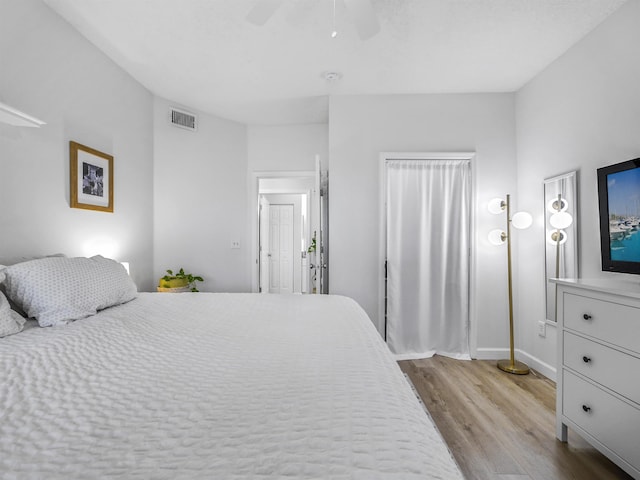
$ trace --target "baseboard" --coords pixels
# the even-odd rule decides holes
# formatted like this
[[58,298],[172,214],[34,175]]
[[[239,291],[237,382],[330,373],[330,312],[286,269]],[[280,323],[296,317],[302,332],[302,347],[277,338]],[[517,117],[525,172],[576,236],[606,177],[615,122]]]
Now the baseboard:
[[[556,380],[556,368],[525,352],[517,349],[514,352],[516,359],[526,364],[549,379],[555,382]],[[495,348],[491,349],[487,348],[478,348],[476,351],[475,359],[484,360],[495,360],[509,358],[509,348]]]
[[437,354],[438,355],[447,357],[459,360],[471,360],[471,356],[468,354],[459,354],[457,353],[453,354],[442,352],[431,351],[418,354],[417,353],[401,354],[393,354],[395,361],[413,360],[429,358]]

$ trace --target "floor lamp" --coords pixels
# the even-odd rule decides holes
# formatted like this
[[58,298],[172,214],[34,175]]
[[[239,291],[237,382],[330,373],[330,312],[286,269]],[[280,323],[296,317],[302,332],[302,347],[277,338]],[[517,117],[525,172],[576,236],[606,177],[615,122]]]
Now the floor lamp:
[[499,360],[497,366],[499,369],[508,373],[522,375],[530,373],[527,365],[514,359],[514,332],[513,309],[512,276],[511,234],[511,226],[518,229],[525,229],[532,225],[532,218],[530,214],[526,212],[518,212],[511,216],[510,195],[506,194],[506,200],[498,198],[491,200],[488,205],[489,211],[494,214],[499,214],[506,210],[507,218],[507,225],[506,232],[500,229],[489,232],[489,241],[496,245],[507,243],[508,283],[509,321],[510,345],[510,358],[507,360]]
[[[553,229],[549,232],[548,241],[556,246],[555,267],[555,278],[560,278],[560,246],[565,244],[568,238],[567,233],[564,229],[566,229],[572,224],[573,218],[566,210],[568,209],[568,203],[566,199],[562,198],[562,194],[558,194],[558,197],[550,202],[547,208],[552,214],[549,219],[549,223]],[[555,302],[555,318],[557,319],[557,313],[558,306],[556,293]]]
[[551,231],[549,235],[549,241],[556,246],[555,278],[560,278],[560,246],[567,242],[567,234],[564,230],[572,224],[573,218],[566,210],[568,209],[568,203],[566,199],[562,198],[561,194],[558,194],[558,197],[549,203],[548,209],[552,214],[549,219],[549,223],[554,230]]

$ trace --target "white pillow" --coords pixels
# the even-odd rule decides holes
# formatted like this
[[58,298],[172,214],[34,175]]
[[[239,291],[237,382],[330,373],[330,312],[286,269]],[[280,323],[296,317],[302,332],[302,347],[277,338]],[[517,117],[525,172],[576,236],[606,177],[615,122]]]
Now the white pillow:
[[6,267],[4,284],[7,296],[30,317],[37,319],[40,326],[49,326],[66,323],[92,315],[105,308],[127,302],[136,297],[137,287],[119,262],[99,256],[89,258],[79,257],[75,258],[51,257],[33,260]]
[[10,305],[4,294],[0,291],[0,337],[2,337],[20,332],[23,328],[26,320],[19,314],[11,309]]
[[[66,255],[61,253],[60,253],[50,255],[42,256],[20,257],[22,258],[18,261],[12,262],[12,266],[14,264],[42,258],[55,257],[66,257]],[[6,290],[3,283],[5,276],[4,270],[8,267],[4,265],[0,265],[0,293],[4,293],[6,296]],[[27,317],[26,313],[19,308],[9,297],[8,299],[9,303],[12,309],[23,317]]]

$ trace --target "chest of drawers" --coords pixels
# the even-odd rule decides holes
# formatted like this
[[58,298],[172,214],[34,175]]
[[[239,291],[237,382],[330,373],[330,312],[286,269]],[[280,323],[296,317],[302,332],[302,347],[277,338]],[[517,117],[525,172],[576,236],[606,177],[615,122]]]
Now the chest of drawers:
[[612,281],[582,280],[557,280],[558,322],[558,358],[556,415],[557,419],[557,437],[562,441],[567,442],[568,428],[572,429],[635,478],[640,478],[640,283],[617,283]]

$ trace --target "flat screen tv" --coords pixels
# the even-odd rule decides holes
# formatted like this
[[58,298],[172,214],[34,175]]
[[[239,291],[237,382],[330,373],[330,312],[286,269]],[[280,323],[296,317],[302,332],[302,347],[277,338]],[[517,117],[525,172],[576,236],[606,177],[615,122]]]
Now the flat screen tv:
[[605,271],[640,274],[640,158],[635,159],[597,169],[600,222],[602,268]]

